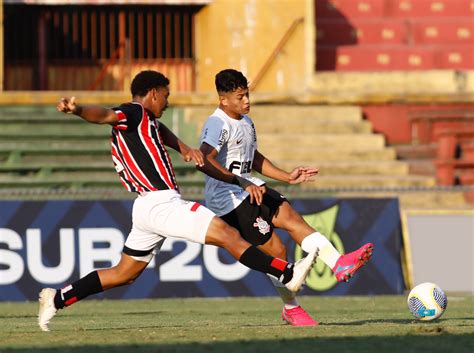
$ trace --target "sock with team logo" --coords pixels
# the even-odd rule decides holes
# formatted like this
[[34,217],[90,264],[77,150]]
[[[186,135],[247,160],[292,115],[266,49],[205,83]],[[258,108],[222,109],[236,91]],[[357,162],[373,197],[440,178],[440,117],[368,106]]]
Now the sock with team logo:
[[275,277],[281,282],[285,284],[291,280],[293,275],[293,264],[283,260],[266,255],[255,246],[252,245],[244,251],[239,260],[243,264],[248,267],[255,270],[266,273]]
[[97,271],[93,271],[86,276],[71,284],[61,289],[58,289],[54,298],[54,304],[57,309],[61,309],[65,307],[65,306],[69,306],[82,299],[93,294],[99,293],[103,291],[99,276]]
[[302,250],[309,253],[313,249],[316,247],[319,248],[318,260],[319,258],[325,263],[332,269],[341,255],[328,239],[325,236],[318,232],[315,232],[305,237],[302,242],[301,245]]

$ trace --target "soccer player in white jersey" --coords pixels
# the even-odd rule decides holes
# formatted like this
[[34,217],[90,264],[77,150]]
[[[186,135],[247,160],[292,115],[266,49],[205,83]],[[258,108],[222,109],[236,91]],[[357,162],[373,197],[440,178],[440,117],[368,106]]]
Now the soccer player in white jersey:
[[[297,167],[292,172],[287,172],[277,167],[258,150],[256,130],[252,121],[248,115],[250,108],[249,92],[247,79],[241,72],[231,69],[220,71],[216,76],[215,83],[219,98],[219,106],[206,122],[201,133],[200,143],[206,162],[203,167],[197,167],[206,173],[206,206],[228,223],[239,230],[247,241],[271,255],[286,258],[286,250],[281,240],[274,231],[274,227],[287,230],[292,238],[308,253],[319,247],[319,256],[333,271],[338,281],[347,281],[363,265],[369,260],[373,250],[373,245],[369,243],[354,252],[342,255],[337,251],[327,238],[308,225],[304,220],[292,207],[283,195],[265,185],[263,181],[251,175],[251,171],[255,170],[265,176],[291,184],[297,184],[310,180],[318,173],[318,169],[310,167]],[[289,290],[271,278],[284,303],[282,319],[292,326],[313,326],[318,324],[297,302],[295,293]]]
[[186,162],[192,161],[197,165],[203,165],[203,154],[197,149],[191,148],[175,136],[159,119],[168,105],[169,81],[164,75],[155,71],[143,71],[134,78],[131,85],[132,101],[111,109],[94,106],[79,106],[74,98],[62,98],[57,107],[58,111],[76,115],[91,123],[111,125],[111,149],[113,163],[122,183],[127,190],[138,194],[133,206],[132,217],[133,224],[124,246],[121,258],[118,264],[110,268],[96,270],[62,289],[46,288],[41,291],[39,297],[40,307],[38,317],[38,323],[42,331],[49,331],[49,323],[59,310],[69,306],[88,296],[114,287],[131,284],[142,273],[167,237],[179,238],[203,244],[210,244],[224,248],[236,259],[250,268],[266,273],[291,290],[298,290],[304,282],[316,259],[317,249],[295,264],[265,254],[255,246],[243,239],[237,230],[220,219],[211,211],[198,203],[182,200],[180,194],[166,146],[179,151]]

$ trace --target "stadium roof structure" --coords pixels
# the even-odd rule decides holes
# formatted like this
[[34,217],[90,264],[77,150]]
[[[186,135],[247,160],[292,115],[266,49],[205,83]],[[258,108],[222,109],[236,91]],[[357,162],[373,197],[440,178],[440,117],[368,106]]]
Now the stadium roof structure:
[[212,2],[212,0],[4,0],[3,2],[6,4],[19,4],[42,5],[204,5],[208,4]]

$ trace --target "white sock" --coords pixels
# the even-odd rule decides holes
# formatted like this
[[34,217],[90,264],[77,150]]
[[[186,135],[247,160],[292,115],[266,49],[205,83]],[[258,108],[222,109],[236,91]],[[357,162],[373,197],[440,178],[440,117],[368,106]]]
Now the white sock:
[[283,302],[286,309],[292,309],[299,306],[299,305],[296,299],[296,293],[292,292],[286,288],[286,286],[276,279],[274,276],[268,275],[268,276],[271,280],[275,288],[279,294]]
[[301,244],[301,248],[306,252],[310,252],[314,247],[318,247],[319,249],[318,259],[320,259],[325,263],[332,269],[333,269],[337,261],[341,255],[327,238],[323,235],[317,232],[311,234],[304,238]]

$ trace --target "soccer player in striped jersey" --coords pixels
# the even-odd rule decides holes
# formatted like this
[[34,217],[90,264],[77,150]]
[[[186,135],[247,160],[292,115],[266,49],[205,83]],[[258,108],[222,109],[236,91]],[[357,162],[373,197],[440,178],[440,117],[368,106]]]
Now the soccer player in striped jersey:
[[290,290],[298,290],[304,282],[307,275],[314,264],[317,254],[317,248],[303,259],[294,264],[265,254],[255,246],[243,239],[237,230],[220,219],[211,211],[198,203],[181,199],[172,164],[165,146],[176,149],[187,162],[193,162],[198,166],[203,166],[203,156],[199,149],[192,149],[171,132],[159,119],[168,105],[169,81],[164,75],[155,71],[144,71],[135,76],[131,84],[132,102],[123,104],[112,109],[94,106],[79,106],[74,97],[61,99],[57,107],[60,112],[76,115],[91,123],[112,125],[111,147],[113,163],[123,185],[127,190],[138,194],[133,206],[132,217],[132,229],[125,242],[120,262],[111,268],[96,270],[62,289],[44,288],[39,295],[40,308],[38,318],[38,323],[42,331],[49,331],[49,323],[58,311],[88,296],[115,287],[130,284],[141,274],[167,237],[180,238],[203,244],[210,244],[224,248],[236,259],[248,267],[272,276]]
[[[198,168],[206,173],[206,206],[228,223],[239,230],[245,239],[272,256],[286,258],[286,250],[281,240],[274,231],[274,227],[287,230],[292,238],[308,253],[319,247],[319,258],[332,269],[338,281],[346,281],[364,264],[369,260],[374,246],[369,243],[354,252],[343,255],[339,253],[326,237],[315,230],[295,211],[283,195],[265,185],[263,181],[251,175],[252,169],[273,179],[293,184],[298,184],[312,179],[318,173],[318,169],[311,167],[297,167],[292,172],[287,172],[277,167],[258,150],[255,126],[249,116],[250,104],[248,82],[244,75],[239,71],[228,69],[220,72],[216,75],[215,82],[219,98],[219,106],[206,122],[203,128],[200,140],[202,151],[206,160],[204,166]],[[282,319],[293,326],[313,326],[318,324],[297,302],[295,293],[271,278],[284,303]]]

